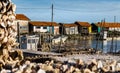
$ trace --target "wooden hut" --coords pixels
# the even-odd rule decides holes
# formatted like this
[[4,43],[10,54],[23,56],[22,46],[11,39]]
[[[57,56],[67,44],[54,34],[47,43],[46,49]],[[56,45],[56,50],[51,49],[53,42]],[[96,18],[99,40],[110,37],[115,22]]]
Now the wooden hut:
[[81,34],[90,34],[92,32],[91,27],[91,25],[87,22],[81,22],[78,21],[74,23],[78,25],[78,32]]
[[108,22],[99,22],[95,25],[100,29],[97,30],[101,31],[102,27],[103,28],[108,31],[120,31],[120,23]]
[[[71,34],[69,35],[74,34],[78,34],[78,26],[76,24],[72,23],[60,23],[61,27],[63,27],[63,34],[68,34],[66,35]],[[59,32],[62,33],[62,31]]]
[[22,14],[16,14],[16,20],[15,23],[17,28],[19,24],[19,33],[21,34],[25,33],[29,33],[28,29],[29,31],[28,24],[28,23],[30,20],[26,15]]
[[51,33],[55,35],[58,35],[59,33],[59,26],[56,22],[52,22],[38,21],[30,21],[29,24],[29,31],[30,33],[37,32],[41,32],[46,33],[47,32]]

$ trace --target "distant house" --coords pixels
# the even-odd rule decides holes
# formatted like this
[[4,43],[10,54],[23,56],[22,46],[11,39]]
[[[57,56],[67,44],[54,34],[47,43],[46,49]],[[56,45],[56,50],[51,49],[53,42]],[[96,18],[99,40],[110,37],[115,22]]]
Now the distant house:
[[16,14],[16,20],[15,23],[17,28],[19,23],[19,30],[20,34],[25,33],[29,33],[28,30],[28,23],[30,20],[28,17],[23,14]]
[[63,27],[63,31],[61,30],[60,33],[64,32],[62,33],[64,34],[78,34],[78,26],[76,24],[72,23],[67,24],[65,23],[60,23],[61,27],[62,30]]
[[78,25],[78,32],[82,34],[90,34],[92,32],[91,27],[91,25],[87,22],[81,22],[78,21],[74,23]]
[[97,33],[98,31],[98,26],[94,23],[91,24],[92,32],[93,33]]
[[95,25],[98,27],[98,31],[101,32],[103,29],[101,28],[105,28],[104,29],[104,30],[111,31],[120,31],[120,23],[107,22],[99,22]]
[[59,34],[59,26],[56,22],[52,22],[38,21],[30,21],[29,24],[29,32],[32,33],[36,32],[40,32],[47,33],[45,32],[53,33],[55,35]]

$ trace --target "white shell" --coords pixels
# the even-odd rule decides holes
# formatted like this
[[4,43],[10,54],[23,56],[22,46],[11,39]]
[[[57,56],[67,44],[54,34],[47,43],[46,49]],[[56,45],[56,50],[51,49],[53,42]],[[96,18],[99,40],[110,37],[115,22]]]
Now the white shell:
[[8,15],[10,15],[14,13],[12,11],[8,11],[7,14]]
[[[12,25],[11,27],[14,32],[17,32],[17,28],[16,25]],[[13,23],[15,24],[14,21]]]
[[5,21],[9,18],[8,17],[7,15],[3,15],[2,17],[3,21]]
[[16,43],[16,39],[12,37],[8,38],[8,43],[12,45],[12,44]]
[[12,10],[9,8],[12,8],[12,3],[8,3],[7,7],[6,5],[6,10],[8,11]]
[[3,2],[2,1],[3,7],[6,7],[7,5],[7,3]]
[[2,3],[0,1],[0,10],[2,7]]
[[10,2],[11,2],[11,0],[7,0]]
[[8,20],[7,23],[9,27],[15,24],[13,23],[15,22],[12,22]]
[[0,19],[0,25],[2,23],[2,19]]
[[2,30],[0,27],[0,39],[1,41],[4,37],[5,32],[3,28]]
[[16,16],[15,18],[15,15],[12,14],[8,16],[8,19],[11,20],[15,20]]
[[2,14],[0,14],[0,20],[2,18]]
[[8,40],[7,36],[6,38],[5,36],[2,41],[2,43],[6,43]]
[[5,28],[6,28],[7,25],[6,25],[3,21],[0,25]]
[[15,12],[16,10],[16,5],[14,4],[12,4],[12,11]]
[[6,11],[6,7],[4,7],[1,11],[1,13],[5,13]]

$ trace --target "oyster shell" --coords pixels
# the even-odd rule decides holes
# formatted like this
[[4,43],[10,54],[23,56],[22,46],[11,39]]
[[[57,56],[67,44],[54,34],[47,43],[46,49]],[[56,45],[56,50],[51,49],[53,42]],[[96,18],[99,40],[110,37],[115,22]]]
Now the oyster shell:
[[4,29],[0,28],[0,41],[3,39],[5,34]]

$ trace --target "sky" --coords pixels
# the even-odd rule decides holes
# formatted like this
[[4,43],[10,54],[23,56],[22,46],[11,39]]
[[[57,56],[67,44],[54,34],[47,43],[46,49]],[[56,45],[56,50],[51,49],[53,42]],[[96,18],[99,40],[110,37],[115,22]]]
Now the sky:
[[116,16],[116,22],[120,22],[120,0],[12,0],[13,3],[16,4],[17,8],[16,10],[16,14],[24,14],[33,21],[51,21],[52,5],[53,3],[53,20],[54,22],[63,23],[74,23],[76,21],[83,21],[87,22],[92,23],[100,22],[101,20],[105,19],[106,22],[114,22],[114,16]]

